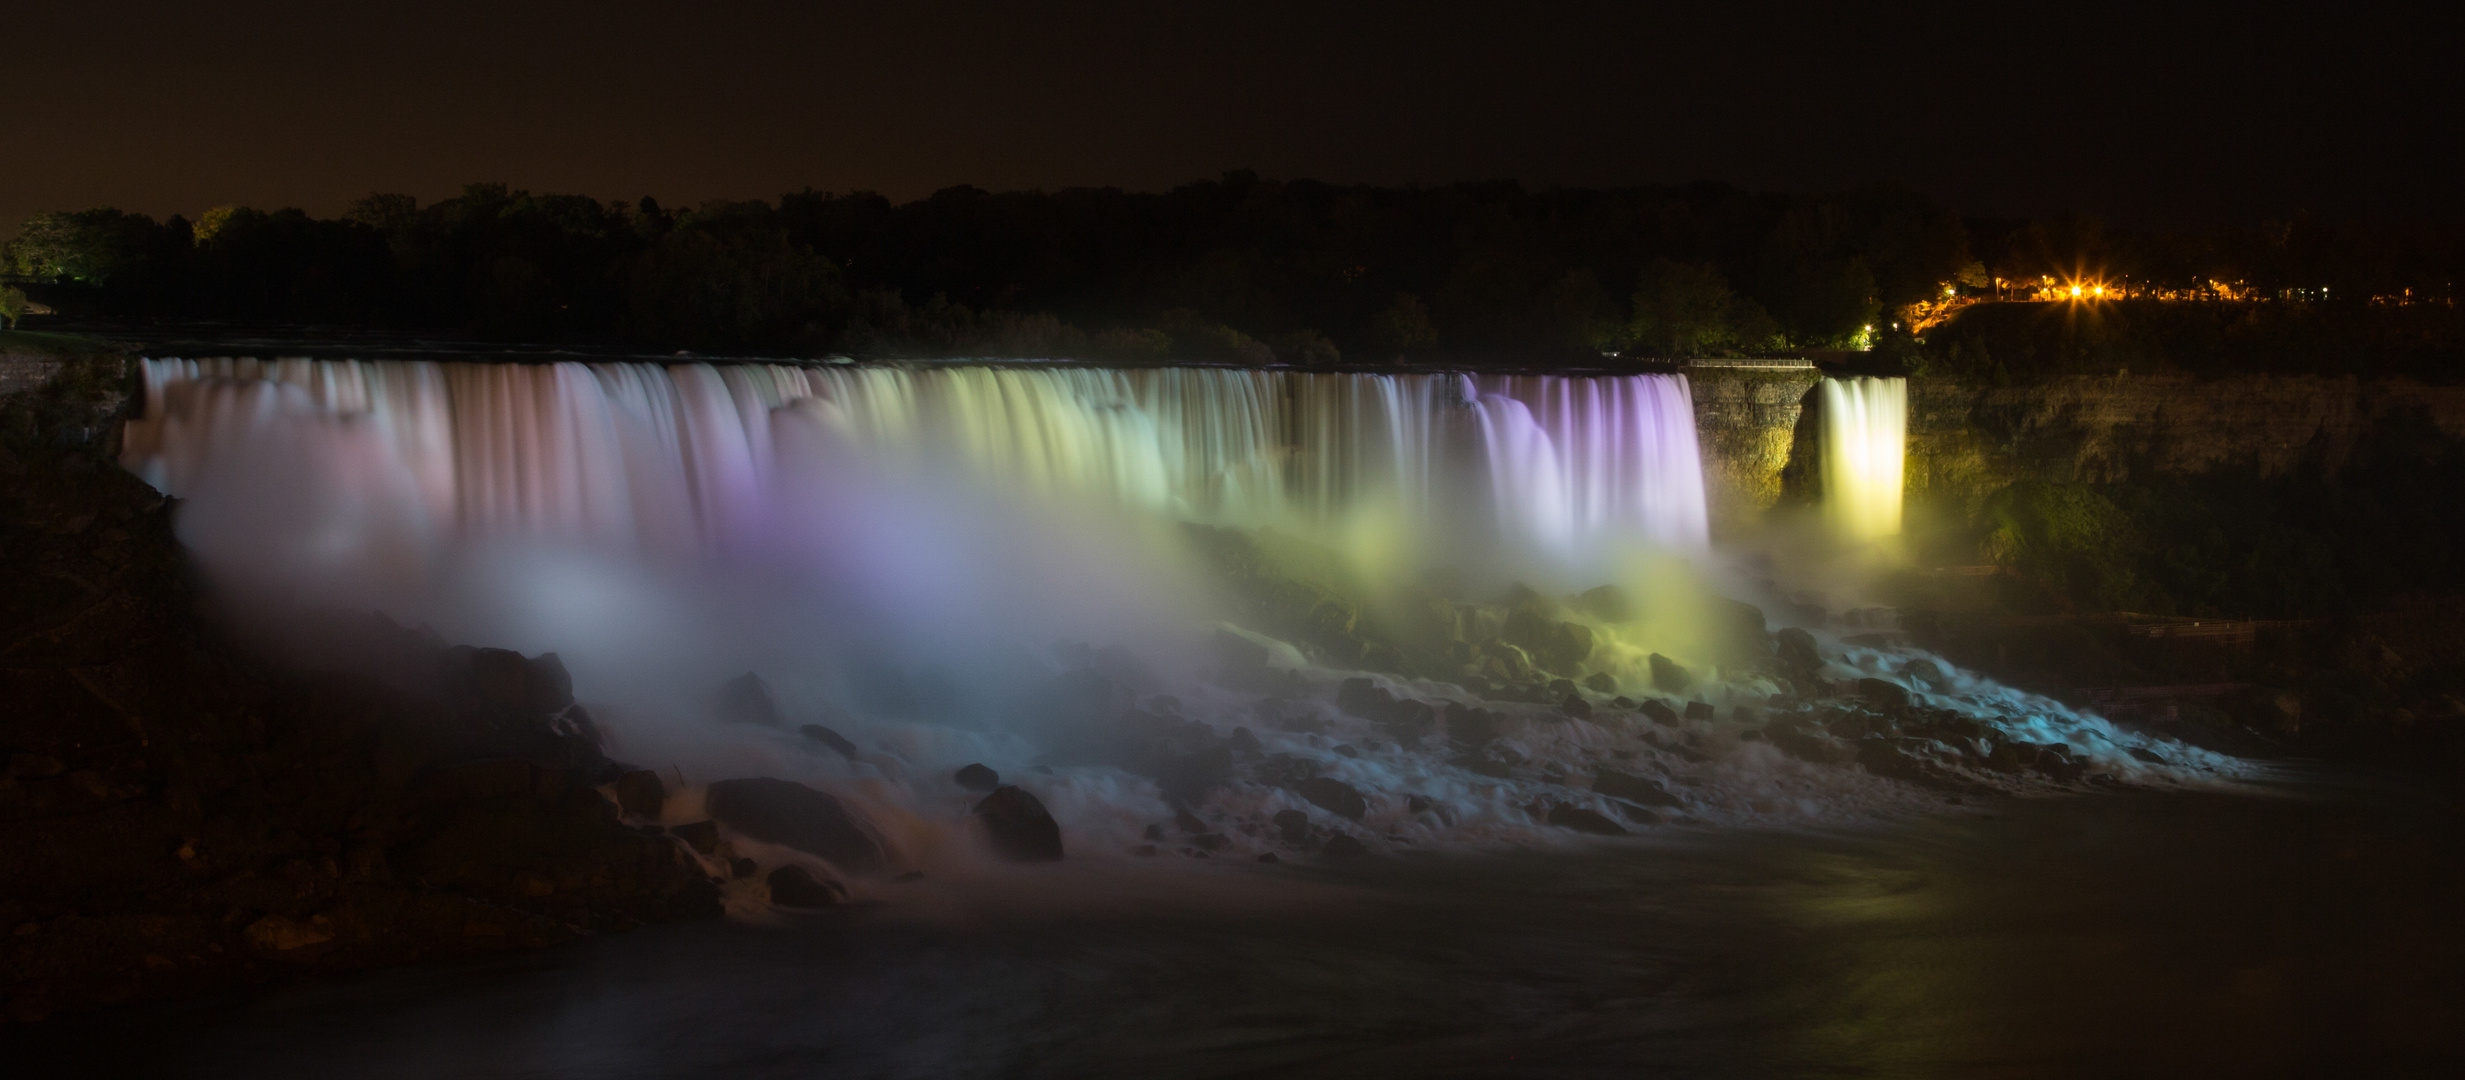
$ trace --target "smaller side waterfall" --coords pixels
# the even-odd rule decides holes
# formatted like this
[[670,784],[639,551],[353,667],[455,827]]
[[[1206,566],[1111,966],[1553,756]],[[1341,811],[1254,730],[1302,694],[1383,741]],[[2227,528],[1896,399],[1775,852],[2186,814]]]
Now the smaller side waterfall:
[[1825,516],[1840,535],[1853,541],[1870,541],[1901,532],[1907,407],[1906,379],[1859,377],[1823,381],[1823,485]]

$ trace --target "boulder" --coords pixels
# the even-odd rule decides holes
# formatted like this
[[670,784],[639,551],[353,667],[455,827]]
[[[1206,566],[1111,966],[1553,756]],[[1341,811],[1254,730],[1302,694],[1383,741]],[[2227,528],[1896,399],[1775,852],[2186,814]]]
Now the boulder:
[[2152,751],[2139,747],[2130,747],[2127,752],[2135,760],[2145,763],[2160,765],[2167,765],[2171,763],[2166,758]]
[[777,906],[795,908],[817,908],[835,905],[842,899],[836,883],[818,879],[801,866],[789,865],[774,869],[767,877],[771,902]]
[[996,771],[980,763],[975,763],[964,766],[956,771],[953,778],[959,786],[971,792],[982,793],[992,792],[1000,786],[999,777]]
[[1932,690],[1940,690],[1948,685],[1949,679],[1943,668],[1932,660],[1920,659],[1911,661],[1903,667],[1901,673],[1917,684]]
[[1488,710],[1450,702],[1445,708],[1445,724],[1449,737],[1455,742],[1469,746],[1483,745],[1500,734],[1497,714]]
[[1339,833],[1329,838],[1320,850],[1321,857],[1331,860],[1348,860],[1366,857],[1370,854],[1369,849],[1357,839],[1348,835]]
[[1383,718],[1395,699],[1389,691],[1375,685],[1371,679],[1364,677],[1344,679],[1338,686],[1335,699],[1338,709],[1349,715],[1374,720]]
[[1294,785],[1294,791],[1310,802],[1329,812],[1351,820],[1360,820],[1368,810],[1366,798],[1358,789],[1349,784],[1330,777],[1310,777]]
[[851,761],[857,757],[859,749],[853,742],[831,728],[818,724],[808,724],[800,727],[799,732],[805,737],[820,743]]
[[984,823],[996,851],[1015,861],[1058,861],[1064,857],[1059,825],[1041,802],[1033,795],[1015,786],[1001,786],[974,806],[974,812]]
[[1617,585],[1611,584],[1601,586],[1585,591],[1576,598],[1578,607],[1586,613],[1607,622],[1616,623],[1631,621],[1639,612],[1630,592]]
[[1594,715],[1593,707],[1579,696],[1574,694],[1568,694],[1560,704],[1561,711],[1567,716],[1577,720],[1589,721]]
[[1715,707],[1707,702],[1696,700],[1687,702],[1684,708],[1684,717],[1690,721],[1713,721],[1717,715]]
[[1812,635],[1804,629],[1790,627],[1778,631],[1774,636],[1777,652],[1777,664],[1782,674],[1804,690],[1809,688],[1818,677],[1823,664]]
[[1557,804],[1550,809],[1546,820],[1551,826],[1568,828],[1578,832],[1599,835],[1629,835],[1628,830],[1596,811],[1567,804]]
[[888,859],[881,833],[834,796],[791,781],[762,777],[719,781],[709,785],[707,811],[720,823],[753,840],[779,844],[823,858],[844,871],[858,874],[880,868]]
[[782,725],[782,714],[771,688],[757,674],[749,672],[730,680],[721,687],[716,700],[716,713],[720,719],[730,722],[775,726]]
[[657,818],[662,811],[666,795],[664,784],[658,774],[649,770],[634,770],[621,774],[613,784],[614,794],[620,808],[626,815],[644,818]]
[[1676,727],[1679,723],[1678,714],[1665,701],[1658,699],[1647,699],[1638,706],[1638,710],[1654,722],[1663,726]]
[[1307,840],[1310,825],[1308,816],[1305,812],[1294,809],[1286,809],[1276,813],[1271,820],[1278,830],[1284,842],[1297,847]]
[[1608,769],[1596,770],[1592,790],[1598,794],[1646,806],[1683,807],[1683,802],[1665,790],[1658,782]]
[[1614,695],[1619,688],[1615,677],[1606,672],[1594,672],[1583,679],[1583,685],[1594,692],[1606,695]]
[[716,823],[709,821],[702,821],[675,826],[668,832],[700,854],[707,855],[714,853],[720,840]]
[[1895,710],[1906,708],[1910,702],[1908,691],[1898,684],[1875,678],[1859,678],[1854,686],[1860,698],[1878,709]]
[[1653,653],[1647,657],[1653,685],[1663,692],[1675,694],[1683,693],[1694,685],[1694,677],[1687,669],[1659,653]]

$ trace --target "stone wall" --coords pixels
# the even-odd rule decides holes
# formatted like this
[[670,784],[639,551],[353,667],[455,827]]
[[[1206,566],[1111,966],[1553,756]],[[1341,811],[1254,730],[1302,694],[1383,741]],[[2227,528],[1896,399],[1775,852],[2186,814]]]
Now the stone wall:
[[[2258,375],[2232,379],[2119,375],[2075,377],[2025,385],[1996,386],[1945,379],[1911,378],[1907,482],[1912,501],[1971,500],[2023,479],[2103,484],[2156,475],[2195,475],[2226,467],[2250,466],[2272,477],[2314,460],[2334,472],[2373,428],[2390,417],[2418,410],[2447,435],[2465,439],[2465,386],[2432,385],[2409,379]],[[1741,529],[1782,500],[1792,455],[1811,452],[1813,442],[1796,438],[1805,399],[1818,380],[1814,375],[1749,372],[1692,372],[1693,390],[1715,532]]]

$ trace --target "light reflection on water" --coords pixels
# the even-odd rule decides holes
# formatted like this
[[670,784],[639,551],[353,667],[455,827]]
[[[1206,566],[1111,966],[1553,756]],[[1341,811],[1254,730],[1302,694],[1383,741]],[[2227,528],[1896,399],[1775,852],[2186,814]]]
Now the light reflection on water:
[[275,1077],[992,1076],[2270,1076],[2439,1074],[2465,1028],[2465,935],[2456,920],[2465,885],[2458,815],[2445,800],[2380,788],[2308,788],[2289,798],[2141,794],[2003,803],[1993,813],[1862,834],[1706,833],[1590,852],[1395,860],[1341,872],[1292,867],[1138,872],[1057,867],[1050,876],[984,884],[924,883],[910,900],[768,928],[719,923],[661,929],[499,962],[334,979],[235,1002],[143,1009],[18,1033],[15,1062],[77,1049],[73,1073]]

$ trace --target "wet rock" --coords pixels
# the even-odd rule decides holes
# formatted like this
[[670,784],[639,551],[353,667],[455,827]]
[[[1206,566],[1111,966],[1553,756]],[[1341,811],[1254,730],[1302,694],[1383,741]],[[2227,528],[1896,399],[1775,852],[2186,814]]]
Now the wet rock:
[[1667,727],[1676,727],[1680,724],[1678,714],[1665,701],[1658,699],[1648,699],[1637,706],[1638,710],[1655,723]]
[[1619,586],[1610,583],[1580,593],[1576,599],[1578,607],[1586,613],[1607,622],[1620,623],[1631,621],[1639,612],[1630,592]]
[[1818,764],[1845,765],[1855,761],[1858,753],[1856,747],[1822,733],[1819,729],[1793,722],[1776,722],[1766,728],[1766,734],[1775,747],[1791,757]]
[[1592,788],[1594,792],[1608,797],[1642,805],[1682,808],[1683,802],[1669,793],[1656,781],[1608,769],[1596,770]]
[[1331,749],[1340,756],[1351,758],[1358,758],[1362,755],[1357,748],[1348,744],[1338,744]]
[[1491,711],[1458,703],[1448,703],[1445,712],[1445,723],[1450,739],[1470,747],[1484,744],[1499,736],[1498,716]]
[[1589,721],[1594,715],[1593,707],[1579,696],[1568,694],[1560,704],[1560,710],[1566,715],[1577,720]]
[[1910,662],[1903,667],[1901,673],[1920,686],[1939,691],[1948,685],[1949,679],[1942,667],[1931,660],[1917,659]]
[[1379,730],[1408,746],[1417,746],[1421,738],[1435,733],[1439,723],[1437,710],[1428,703],[1415,700],[1397,700],[1388,705],[1383,714],[1374,719]]
[[1618,689],[1618,684],[1615,677],[1606,672],[1594,672],[1583,680],[1584,687],[1597,693],[1606,695],[1615,694]]
[[876,829],[832,795],[790,781],[764,777],[717,781],[708,788],[707,807],[712,817],[734,831],[755,840],[787,846],[820,857],[846,872],[863,873],[879,868],[888,858],[883,840]]
[[826,746],[851,761],[856,759],[859,749],[855,744],[831,728],[817,724],[808,724],[800,727],[799,732],[805,737]]
[[1351,820],[1360,820],[1367,812],[1367,800],[1358,789],[1347,783],[1330,777],[1312,777],[1293,786],[1295,792],[1310,802],[1329,812]]
[[961,767],[954,775],[954,780],[964,790],[979,793],[989,793],[1000,786],[999,777],[996,771],[980,763],[974,763]]
[[2130,747],[2127,752],[2133,759],[2145,763],[2160,765],[2170,765],[2168,759],[2150,750],[2139,747]]
[[1550,809],[1547,820],[1550,825],[1593,835],[1629,835],[1628,830],[1596,811],[1567,804],[1557,804]]
[[1348,835],[1339,833],[1330,837],[1321,848],[1319,853],[1323,858],[1333,861],[1343,861],[1367,857],[1370,853],[1369,849],[1357,839]]
[[1035,796],[1015,786],[1001,786],[974,807],[974,812],[983,821],[997,851],[1014,861],[1058,861],[1064,857],[1061,835],[1057,822]]
[[1257,862],[1265,864],[1275,864],[1281,861],[1279,857],[1273,852],[1261,854],[1255,858]]
[[715,851],[720,840],[716,823],[709,821],[702,821],[675,826],[668,832],[700,854],[709,855]]
[[613,784],[614,794],[622,811],[629,816],[644,818],[657,818],[662,811],[666,795],[664,784],[658,774],[649,770],[634,770],[621,774]]
[[771,902],[782,907],[810,909],[831,906],[841,902],[842,896],[835,883],[818,879],[802,866],[788,865],[773,870],[767,878]]
[[1716,708],[1707,702],[1698,700],[1689,702],[1685,705],[1684,712],[1685,718],[1690,721],[1710,721],[1716,719]]
[[716,701],[716,713],[723,721],[770,726],[782,726],[782,714],[771,688],[757,674],[749,672],[730,680],[721,687]]
[[1335,699],[1338,709],[1349,715],[1374,720],[1383,718],[1395,699],[1389,691],[1375,685],[1371,679],[1364,677],[1344,679],[1338,686]]
[[1305,812],[1294,809],[1285,809],[1276,813],[1271,820],[1278,830],[1284,842],[1293,846],[1299,846],[1307,841],[1310,824],[1308,816]]
[[758,865],[753,859],[745,857],[737,857],[730,862],[730,871],[733,877],[740,880],[752,877],[758,872]]
[[1174,817],[1175,827],[1185,834],[1196,834],[1210,832],[1210,825],[1186,808],[1175,808]]
[[1430,801],[1422,796],[1416,794],[1407,796],[1407,811],[1414,814],[1423,813],[1430,809],[1431,805]]
[[1857,743],[1857,763],[1873,774],[1932,788],[1956,790],[1968,787],[1969,783],[1937,761],[1927,751],[1929,743],[1925,739],[1874,737]]
[[1461,755],[1449,760],[1449,764],[1481,776],[1498,779],[1508,779],[1512,777],[1511,767],[1507,763],[1482,755]]
[[1659,653],[1651,653],[1647,659],[1654,687],[1666,693],[1677,694],[1683,693],[1694,685],[1694,677],[1687,669]]
[[1876,708],[1888,710],[1906,709],[1910,702],[1907,690],[1895,683],[1875,678],[1859,678],[1855,684],[1855,690],[1860,698]]
[[1640,825],[1654,825],[1663,824],[1667,819],[1663,814],[1628,802],[1613,800],[1611,805],[1622,816]]
[[1782,629],[1773,635],[1776,648],[1776,662],[1781,674],[1803,690],[1810,689],[1817,680],[1823,665],[1813,636],[1804,629],[1791,627]]
[[1135,857],[1147,858],[1157,856],[1160,852],[1159,846],[1151,843],[1132,846],[1127,852]]
[[1761,741],[1766,734],[1760,729],[1749,728],[1739,731],[1737,737],[1741,742]]
[[1255,776],[1260,783],[1275,787],[1294,788],[1317,775],[1317,762],[1289,754],[1280,753],[1268,757],[1257,765]]

